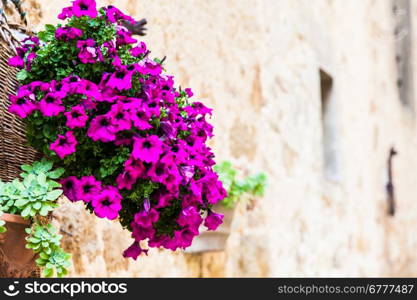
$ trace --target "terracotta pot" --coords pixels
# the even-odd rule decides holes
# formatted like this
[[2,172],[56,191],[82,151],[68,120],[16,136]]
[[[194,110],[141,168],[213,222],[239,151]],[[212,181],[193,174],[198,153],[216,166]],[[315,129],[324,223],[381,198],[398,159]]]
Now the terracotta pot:
[[7,231],[0,235],[0,278],[18,278],[37,277],[37,267],[35,262],[36,254],[30,249],[25,248],[26,243],[25,239],[27,235],[24,228],[30,227],[30,221],[24,219],[18,215],[4,213],[0,218],[6,222]]
[[207,231],[203,225],[200,228],[200,235],[196,237],[193,241],[193,243],[190,247],[186,248],[185,252],[190,253],[195,253],[217,251],[221,251],[225,250],[228,237],[229,237],[232,223],[235,211],[235,208],[227,208],[220,204],[213,206],[213,212],[224,214],[223,222],[216,231]]

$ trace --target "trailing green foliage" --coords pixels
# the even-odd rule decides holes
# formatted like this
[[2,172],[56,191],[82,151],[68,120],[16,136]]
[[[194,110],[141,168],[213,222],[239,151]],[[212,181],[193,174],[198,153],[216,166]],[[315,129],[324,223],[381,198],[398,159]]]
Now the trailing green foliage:
[[70,265],[71,256],[63,251],[60,246],[60,241],[62,236],[57,233],[57,229],[50,224],[44,225],[36,224],[31,228],[26,228],[26,233],[30,234],[27,238],[27,243],[26,247],[33,250],[34,252],[39,254],[39,258],[35,261],[40,267],[44,267],[43,274],[46,277],[51,277],[56,273],[59,278],[69,273],[67,269]]
[[228,195],[221,203],[225,206],[230,208],[234,206],[237,201],[245,194],[249,194],[255,196],[263,196],[264,192],[267,182],[267,176],[263,173],[259,173],[254,175],[248,176],[242,180],[237,180],[237,170],[233,168],[233,167],[230,161],[225,161],[215,166],[215,171],[219,174],[219,178],[222,182],[224,187],[227,191]]

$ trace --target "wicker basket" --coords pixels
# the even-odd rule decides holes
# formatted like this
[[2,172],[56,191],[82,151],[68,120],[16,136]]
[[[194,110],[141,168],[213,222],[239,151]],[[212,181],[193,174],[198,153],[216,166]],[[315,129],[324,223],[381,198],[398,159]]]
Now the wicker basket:
[[[0,16],[0,179],[3,181],[10,181],[19,176],[21,171],[20,166],[23,164],[31,164],[41,156],[32,148],[28,146],[25,136],[25,125],[23,121],[16,116],[8,112],[9,100],[8,96],[16,92],[17,84],[16,76],[17,70],[8,65],[8,59],[16,54],[16,49],[19,45],[19,37],[31,34],[25,27],[26,22],[20,9],[20,7],[16,7],[18,14],[22,17],[20,24],[14,24],[8,21],[4,11],[10,11],[9,7],[4,7],[4,0],[0,4],[1,13]],[[38,268],[28,277],[40,277],[40,269]],[[6,261],[0,253],[0,262]]]
[[8,66],[8,59],[16,53],[15,47],[19,45],[18,36],[27,33],[26,28],[18,24],[9,24],[4,16],[0,16],[0,179],[4,181],[10,181],[17,177],[21,171],[19,167],[23,164],[30,164],[35,160],[39,158],[39,154],[32,148],[28,146],[25,136],[25,126],[23,121],[16,116],[8,112],[9,100],[7,96],[16,92],[17,84],[16,75],[17,71],[15,68]]

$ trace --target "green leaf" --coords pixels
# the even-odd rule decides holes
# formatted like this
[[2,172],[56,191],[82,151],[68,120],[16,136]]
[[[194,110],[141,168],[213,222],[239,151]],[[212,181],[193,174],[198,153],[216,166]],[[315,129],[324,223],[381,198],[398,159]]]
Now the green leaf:
[[16,76],[17,80],[20,81],[20,82],[25,80],[28,76],[28,72],[24,69],[23,69],[19,71]]
[[57,199],[63,192],[62,190],[56,189],[58,190],[54,190],[50,192],[48,192],[47,196],[46,194],[46,199],[52,201]]
[[63,168],[57,168],[59,169],[55,169],[55,170],[48,173],[47,176],[52,179],[57,179],[63,175],[65,171]]
[[22,170],[27,172],[31,172],[33,168],[32,167],[32,166],[25,164],[27,165],[22,165],[21,168]]
[[37,202],[32,205],[32,206],[35,210],[39,210],[41,208],[42,204],[41,202]]
[[46,260],[50,257],[48,255],[42,252],[39,254],[40,258],[41,258],[45,260]]
[[55,26],[51,24],[45,24],[45,29],[48,31],[55,31]]
[[46,184],[46,177],[45,173],[39,173],[37,177],[38,183],[43,186],[47,185]]
[[59,188],[62,186],[61,184],[55,181],[50,180],[48,183],[50,189]]
[[29,205],[27,205],[23,210],[21,213],[21,215],[23,218],[27,218],[29,215],[31,210],[31,206]]
[[43,206],[39,212],[40,215],[43,216],[47,216],[49,212],[50,210],[51,212],[51,207],[49,206],[45,206],[47,205]]
[[32,243],[39,243],[40,241],[40,239],[33,237],[29,237],[27,240]]
[[24,207],[29,201],[25,199],[19,199],[15,201],[14,204],[16,206],[20,208]]
[[45,268],[43,272],[43,276],[47,278],[48,278],[52,277],[54,272],[52,268]]

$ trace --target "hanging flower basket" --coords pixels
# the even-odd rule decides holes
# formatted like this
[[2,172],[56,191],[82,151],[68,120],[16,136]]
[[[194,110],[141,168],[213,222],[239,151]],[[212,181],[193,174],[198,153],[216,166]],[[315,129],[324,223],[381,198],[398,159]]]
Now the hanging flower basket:
[[213,151],[206,144],[213,135],[213,127],[208,121],[213,111],[200,102],[192,102],[193,91],[175,86],[174,77],[164,72],[164,59],[152,58],[146,44],[134,38],[132,32],[139,23],[113,6],[109,6],[98,9],[94,0],[74,0],[71,6],[64,8],[58,17],[65,24],[46,25],[45,30],[26,40],[9,63],[20,70],[17,75],[20,85],[17,92],[10,95],[11,104],[8,109],[25,121],[29,144],[65,170],[60,182],[67,198],[71,201],[83,201],[88,210],[100,218],[115,220],[132,233],[132,245],[124,251],[123,256],[135,259],[142,253],[148,253],[144,246],[174,250],[188,248],[199,233],[200,224],[214,231],[221,223],[222,216],[213,212],[213,206],[226,197],[227,193],[213,168],[215,164]]

